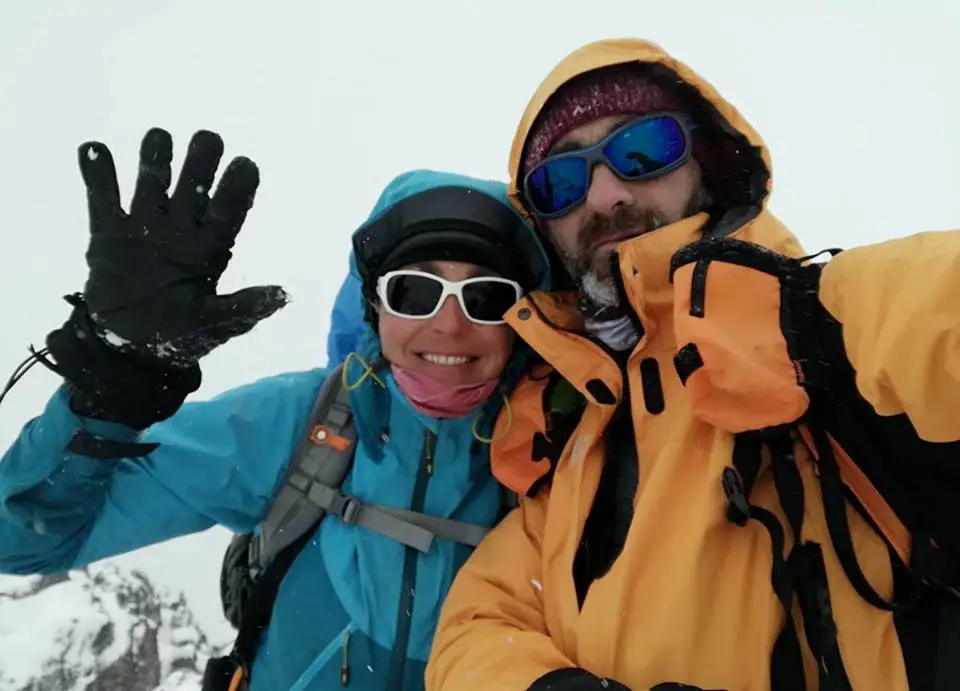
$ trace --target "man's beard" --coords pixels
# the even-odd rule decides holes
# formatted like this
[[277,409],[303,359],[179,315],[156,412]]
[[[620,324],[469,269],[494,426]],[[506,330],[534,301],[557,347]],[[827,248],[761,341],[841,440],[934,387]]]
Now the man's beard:
[[[637,236],[659,229],[666,225],[663,216],[653,209],[644,209],[634,206],[620,206],[610,215],[596,214],[587,221],[577,239],[575,253],[563,253],[563,262],[570,275],[579,285],[581,294],[595,311],[600,311],[606,308],[619,306],[620,300],[612,274],[613,266],[609,261],[605,261],[600,265],[595,265],[592,249],[603,243],[607,238],[612,239],[628,231]],[[686,218],[702,211],[710,206],[712,199],[706,189],[701,184],[689,201],[681,218]],[[603,258],[609,260],[610,254]]]

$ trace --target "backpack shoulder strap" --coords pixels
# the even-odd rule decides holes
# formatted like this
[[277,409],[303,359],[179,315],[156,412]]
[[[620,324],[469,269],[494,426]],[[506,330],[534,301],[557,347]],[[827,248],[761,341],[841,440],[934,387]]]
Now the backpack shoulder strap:
[[228,657],[231,663],[226,673],[232,676],[239,674],[241,681],[249,676],[262,633],[269,626],[277,593],[286,573],[311,537],[311,532],[306,531],[285,549],[279,553],[255,582],[248,600],[244,606],[233,648]]
[[342,364],[332,371],[320,390],[305,436],[269,509],[258,536],[251,541],[250,566],[254,577],[261,573],[279,553],[305,533],[311,531],[326,514],[333,514],[342,522],[363,527],[424,553],[429,551],[435,538],[446,539],[476,547],[489,530],[485,527],[398,508],[370,504],[343,492],[341,487],[352,463],[357,437],[348,391],[342,385]]
[[489,530],[485,527],[391,507],[370,505],[343,493],[340,489],[352,465],[357,439],[357,432],[347,390],[342,385],[343,364],[330,371],[319,391],[302,438],[294,453],[281,486],[274,496],[258,534],[248,536],[247,568],[252,586],[238,613],[238,634],[229,657],[212,659],[205,674],[203,689],[220,688],[219,684],[242,683],[248,676],[263,631],[269,626],[276,596],[286,573],[312,536],[317,526],[328,512],[345,522],[362,526],[426,553],[436,537],[477,546]]
[[[312,535],[313,530],[323,517],[323,510],[304,500],[302,490],[307,477],[321,479],[338,488],[349,470],[353,457],[353,447],[356,437],[347,392],[342,387],[342,365],[331,370],[319,390],[303,436],[293,455],[280,490],[276,493],[258,535],[248,535],[247,567],[251,580],[251,587],[237,615],[238,633],[229,658],[217,658],[213,666],[208,665],[203,688],[219,688],[213,683],[225,675],[243,680],[249,673],[262,633],[269,625],[276,596],[285,575]],[[216,667],[222,663],[223,671]]]
[[262,573],[277,555],[314,527],[323,517],[325,511],[308,496],[315,483],[335,494],[343,482],[352,463],[357,434],[350,405],[349,396],[342,383],[342,364],[330,371],[319,391],[304,434],[292,458],[280,489],[276,492],[257,536],[251,541],[250,566],[255,577]]

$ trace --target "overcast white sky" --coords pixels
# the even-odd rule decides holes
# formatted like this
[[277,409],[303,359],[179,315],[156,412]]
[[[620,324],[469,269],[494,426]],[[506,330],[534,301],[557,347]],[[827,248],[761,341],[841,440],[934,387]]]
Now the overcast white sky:
[[[601,37],[640,36],[655,40],[713,82],[761,132],[773,152],[774,190],[771,207],[811,250],[868,243],[915,232],[960,227],[960,77],[960,3],[950,0],[761,2],[564,0],[436,0],[321,2],[296,1],[170,0],[158,4],[128,0],[7,0],[0,11],[0,198],[1,316],[0,374],[6,373],[68,315],[60,296],[82,288],[87,229],[84,189],[76,165],[77,144],[99,138],[113,150],[125,196],[133,187],[140,138],[154,124],[172,131],[177,167],[190,135],[198,128],[214,129],[226,140],[226,158],[245,153],[261,166],[262,185],[223,284],[227,290],[255,283],[281,283],[294,295],[295,303],[250,334],[205,359],[203,396],[279,370],[307,368],[322,362],[331,300],[344,274],[350,233],[365,217],[385,183],[407,168],[430,167],[503,178],[513,130],[528,98],[548,70],[571,49]],[[144,567],[163,584],[184,589],[206,625],[220,638],[229,632],[219,618],[217,582],[225,532],[216,531],[140,551],[123,561]],[[37,412],[58,382],[37,369],[15,389],[0,412],[0,445],[7,446],[23,423]]]

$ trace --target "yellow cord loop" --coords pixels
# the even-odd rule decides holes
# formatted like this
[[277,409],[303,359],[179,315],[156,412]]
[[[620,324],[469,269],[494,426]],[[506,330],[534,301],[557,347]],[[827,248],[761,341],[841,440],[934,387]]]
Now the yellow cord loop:
[[[355,352],[350,352],[344,360],[341,376],[344,389],[349,392],[355,390],[361,386],[367,378],[372,378],[377,385],[385,389],[385,384],[376,372],[374,366],[367,362],[362,356]],[[481,415],[474,419],[471,429],[473,437],[482,443],[489,444],[506,436],[512,426],[513,418],[513,411],[508,397],[501,389],[500,393],[504,401],[504,408],[507,418],[505,428],[500,436],[485,437],[477,430]],[[364,368],[363,374],[354,382],[349,382],[349,363],[354,359]]]
[[[343,388],[347,391],[351,392],[360,387],[369,376],[381,387],[385,388],[384,382],[377,374],[373,366],[368,363],[362,356],[355,352],[350,352],[344,360],[341,376]],[[353,358],[365,369],[363,373],[356,382],[349,383],[349,364]]]
[[474,420],[471,431],[475,439],[486,444],[490,444],[494,441],[502,439],[508,434],[513,422],[513,414],[511,405],[508,397],[501,390],[500,393],[504,401],[504,411],[507,417],[505,427],[502,434],[498,436],[485,437],[480,434],[477,428],[481,416],[477,416]]

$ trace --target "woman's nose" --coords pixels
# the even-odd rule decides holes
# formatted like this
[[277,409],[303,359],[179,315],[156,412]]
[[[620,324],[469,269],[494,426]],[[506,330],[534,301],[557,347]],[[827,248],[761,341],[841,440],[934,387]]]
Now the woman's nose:
[[449,294],[438,312],[431,320],[431,326],[433,330],[439,333],[450,335],[456,334],[462,332],[469,326],[469,322],[464,314],[456,297]]

